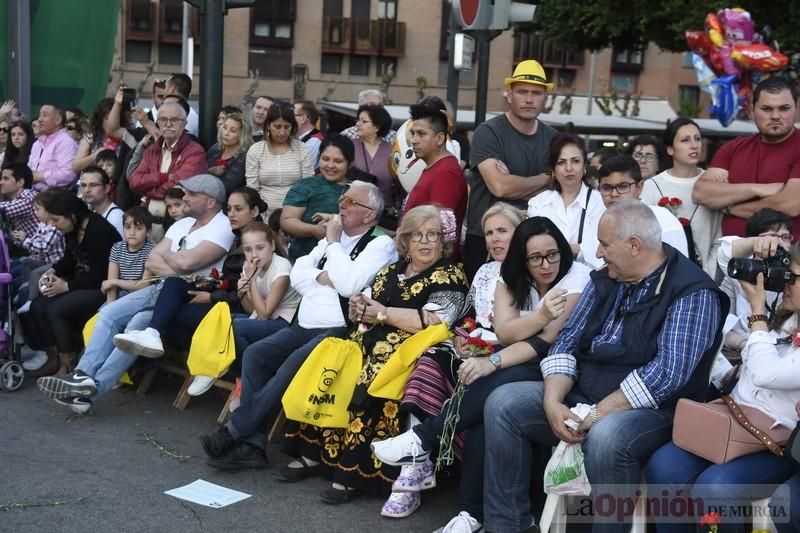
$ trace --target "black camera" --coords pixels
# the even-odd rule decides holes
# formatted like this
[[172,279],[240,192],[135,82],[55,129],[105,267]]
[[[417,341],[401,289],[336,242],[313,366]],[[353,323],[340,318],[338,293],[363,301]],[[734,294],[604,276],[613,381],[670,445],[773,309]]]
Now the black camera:
[[764,260],[749,258],[733,258],[729,261],[727,269],[728,274],[731,278],[748,282],[755,283],[758,274],[762,273],[764,277],[764,286],[766,290],[778,292],[783,290],[785,284],[793,284],[797,276],[788,268],[791,262],[791,254],[781,247],[777,247],[776,254]]

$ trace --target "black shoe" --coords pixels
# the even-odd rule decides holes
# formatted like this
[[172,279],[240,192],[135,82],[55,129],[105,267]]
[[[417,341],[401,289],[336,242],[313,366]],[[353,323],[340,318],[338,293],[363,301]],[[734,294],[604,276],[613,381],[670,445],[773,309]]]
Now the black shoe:
[[223,470],[261,469],[269,466],[264,450],[248,442],[241,442],[231,449],[221,457],[207,460],[207,464],[212,467]]
[[37,385],[40,391],[49,397],[58,400],[67,400],[73,398],[86,398],[94,395],[97,389],[95,381],[89,376],[78,369],[75,373],[58,376],[50,376],[42,377],[37,380]]
[[277,480],[291,483],[298,482],[310,477],[323,474],[323,465],[320,463],[312,466],[307,463],[303,457],[297,459],[304,466],[297,468],[292,468],[287,465],[273,475]]
[[346,503],[364,494],[363,492],[357,489],[348,488],[342,489],[336,489],[331,486],[320,494],[321,500],[325,503],[335,505]]
[[209,458],[218,458],[222,456],[227,452],[236,446],[236,442],[227,427],[223,426],[211,435],[204,435],[199,438],[203,449]]

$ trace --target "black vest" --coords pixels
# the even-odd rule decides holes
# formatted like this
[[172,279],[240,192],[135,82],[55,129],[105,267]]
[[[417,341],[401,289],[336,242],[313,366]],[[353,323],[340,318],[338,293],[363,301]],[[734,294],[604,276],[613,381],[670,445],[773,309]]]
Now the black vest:
[[641,301],[624,313],[623,320],[622,338],[618,344],[601,344],[592,349],[592,340],[601,333],[608,318],[616,312],[614,306],[619,283],[608,277],[607,269],[592,272],[591,276],[595,290],[595,301],[585,328],[581,335],[575,355],[578,367],[577,391],[593,402],[599,401],[620,387],[621,382],[629,373],[654,359],[658,350],[658,339],[671,304],[682,297],[703,289],[713,290],[719,297],[720,320],[716,327],[712,346],[704,352],[695,370],[685,385],[658,407],[671,408],[682,397],[703,401],[707,390],[710,369],[722,340],[722,327],[729,308],[729,300],[704,271],[672,247],[663,244],[668,259],[660,277],[648,288],[648,292]]

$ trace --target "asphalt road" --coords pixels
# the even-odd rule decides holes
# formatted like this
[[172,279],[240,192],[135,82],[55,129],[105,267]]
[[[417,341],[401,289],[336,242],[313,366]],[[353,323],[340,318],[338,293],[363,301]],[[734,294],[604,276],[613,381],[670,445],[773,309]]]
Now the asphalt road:
[[[322,479],[312,479],[296,484],[285,484],[272,479],[271,469],[289,462],[275,444],[267,453],[272,466],[269,470],[223,473],[207,467],[197,436],[215,430],[215,420],[224,399],[214,390],[192,401],[184,412],[171,407],[180,385],[178,378],[161,374],[146,397],[138,396],[131,387],[113,391],[86,416],[76,415],[40,394],[29,377],[20,390],[12,393],[0,392],[0,466],[0,532],[224,532],[429,532],[445,524],[457,511],[457,488],[453,479],[442,479],[438,488],[424,493],[420,510],[403,520],[381,518],[382,498],[366,496],[341,506],[325,505],[318,497],[328,484]],[[251,494],[251,498],[221,509],[208,508],[165,495],[164,491],[182,486],[200,479]],[[177,455],[188,456],[181,461],[160,450],[157,444]]]

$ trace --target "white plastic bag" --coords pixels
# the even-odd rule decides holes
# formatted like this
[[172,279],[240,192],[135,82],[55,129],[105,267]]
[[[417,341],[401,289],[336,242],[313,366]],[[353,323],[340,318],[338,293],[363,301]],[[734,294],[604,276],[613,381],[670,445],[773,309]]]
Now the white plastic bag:
[[[583,451],[580,443],[576,444],[570,444],[562,441],[557,446],[545,469],[544,478],[544,490],[546,494],[565,495],[579,495],[588,496],[591,492],[591,488],[585,468]],[[578,404],[570,410],[582,419],[588,414],[590,406],[585,404]],[[571,419],[564,422],[573,429],[577,429],[577,423]]]

